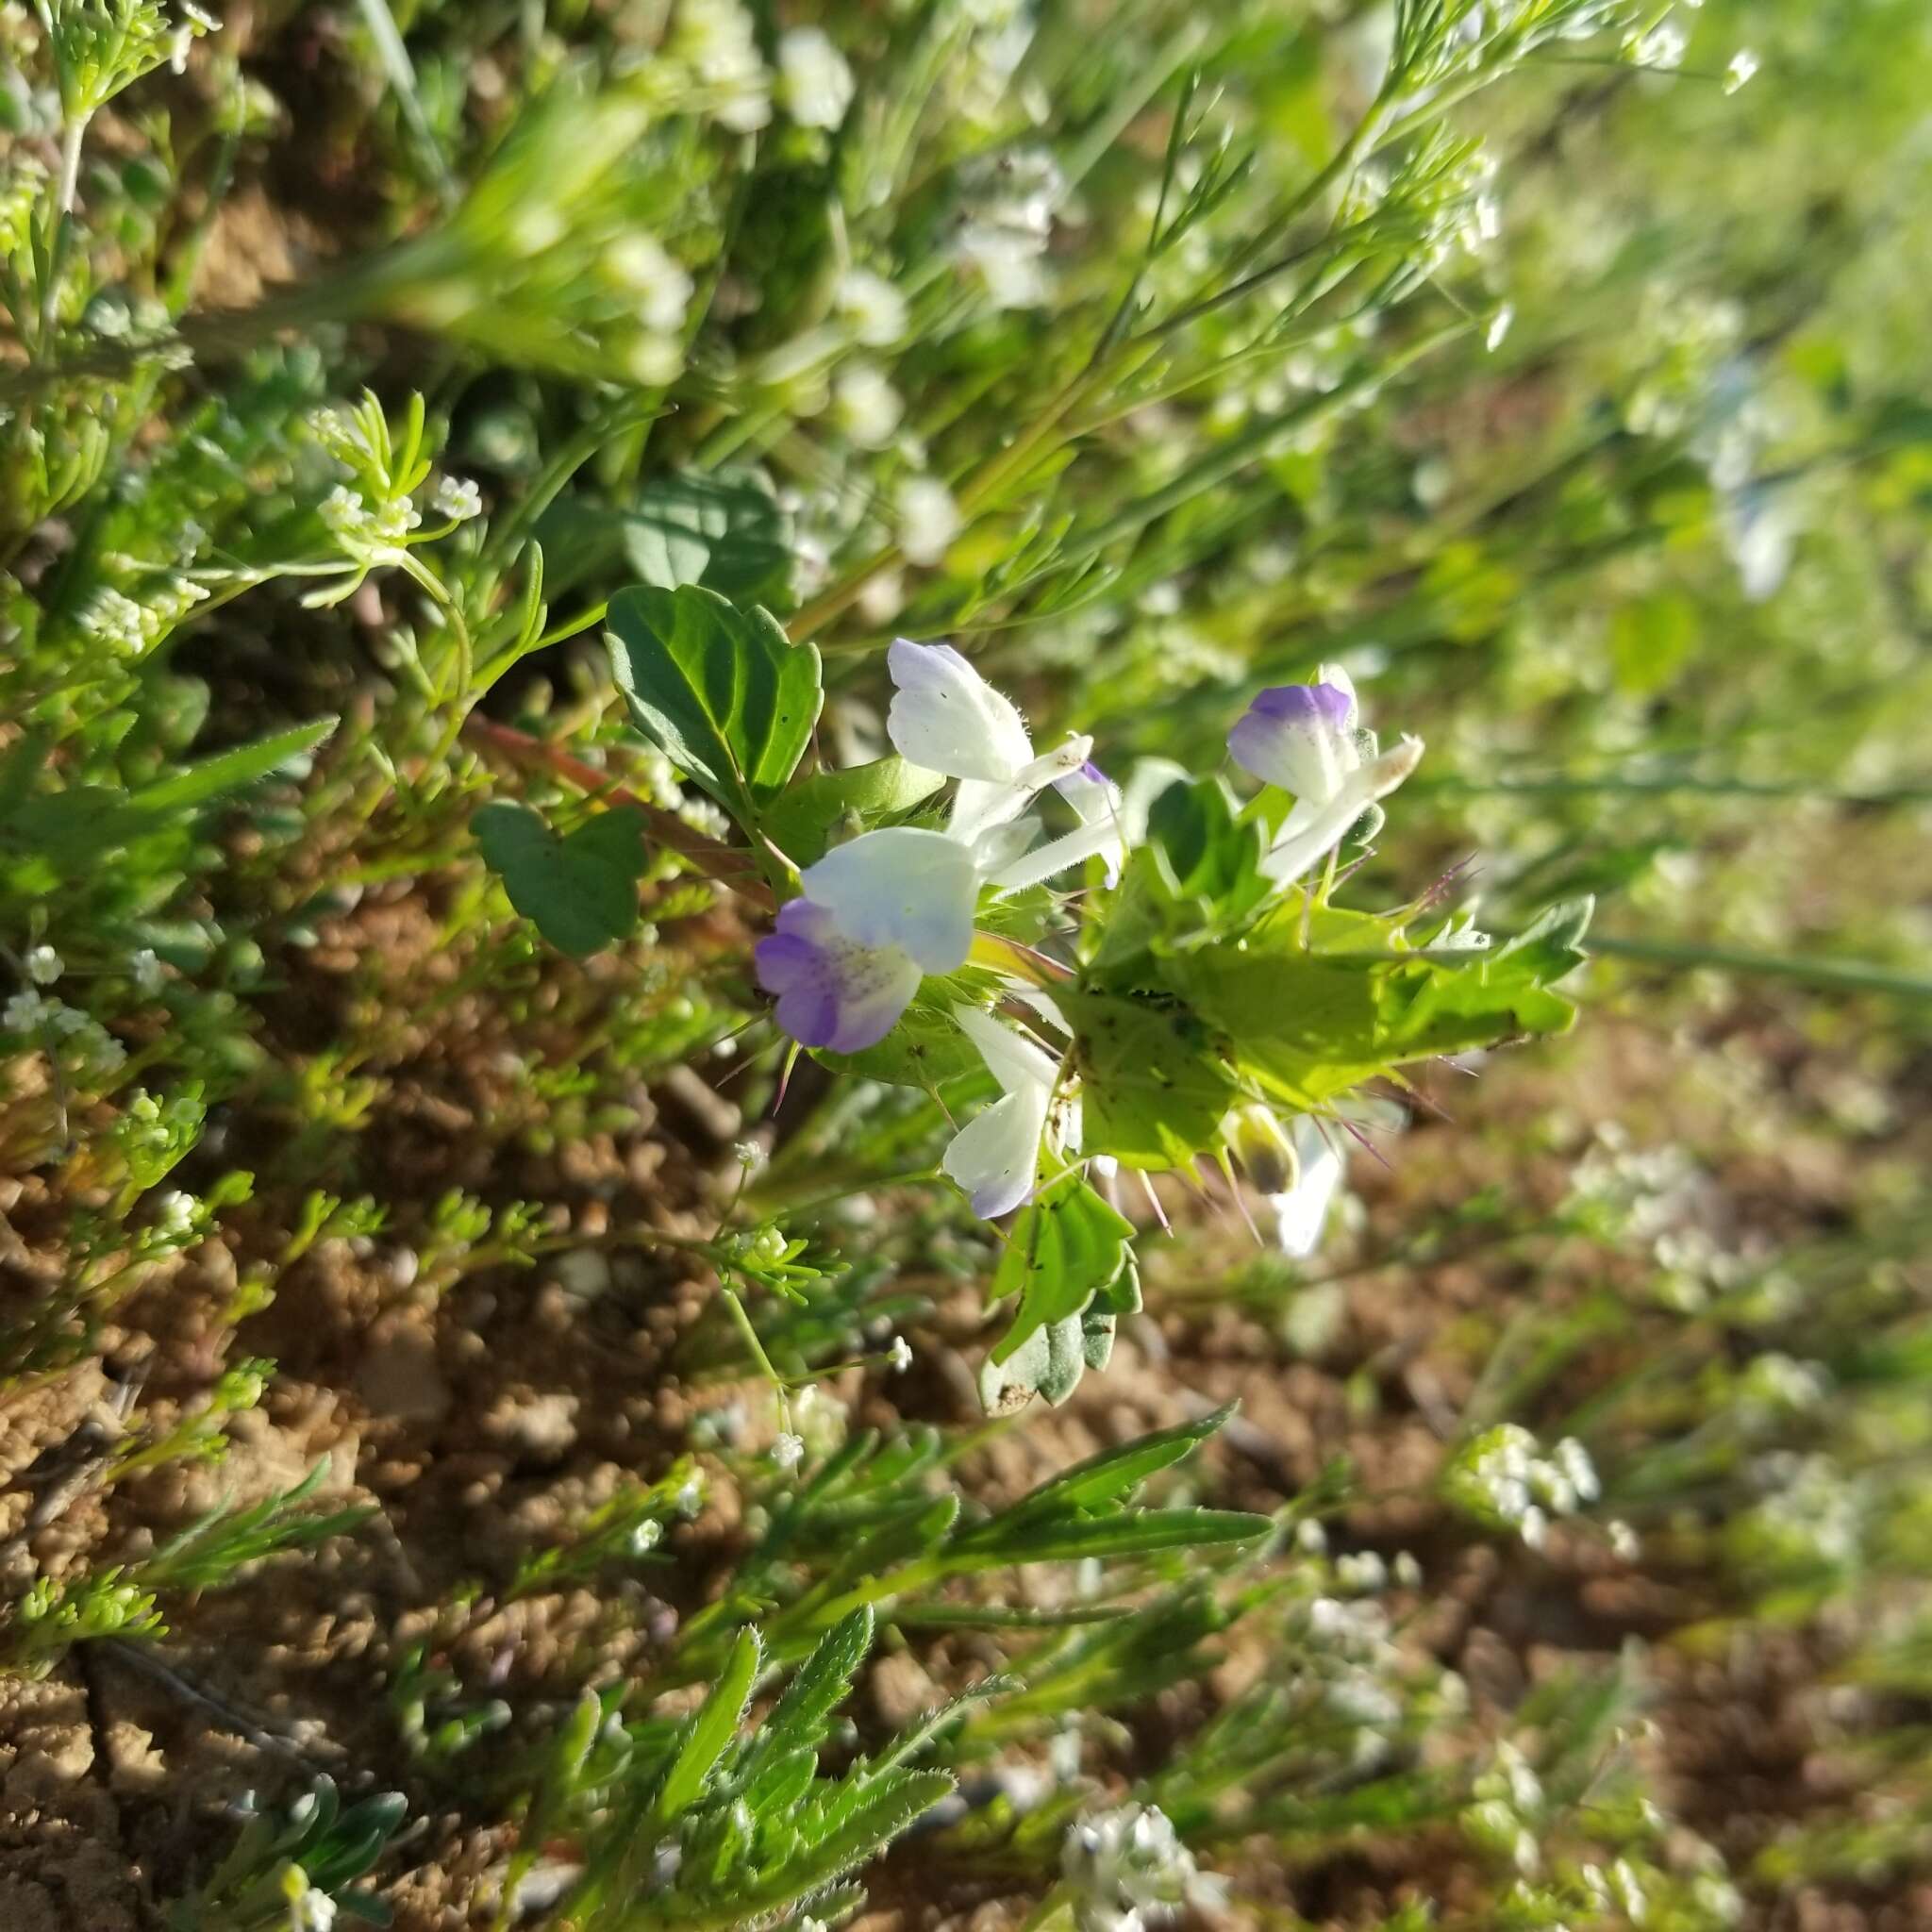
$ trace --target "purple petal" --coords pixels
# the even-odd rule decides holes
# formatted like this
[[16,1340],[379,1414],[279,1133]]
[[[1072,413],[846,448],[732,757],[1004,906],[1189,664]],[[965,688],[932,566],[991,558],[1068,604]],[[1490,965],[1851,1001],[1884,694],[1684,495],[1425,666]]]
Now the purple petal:
[[1347,728],[1354,702],[1347,691],[1324,682],[1310,685],[1288,685],[1265,689],[1252,702],[1248,713],[1285,723],[1325,725],[1338,730]]
[[775,1011],[779,1025],[800,1044],[811,1048],[832,1048],[837,1036],[840,1018],[836,997],[825,984],[814,981],[800,984],[785,991],[778,1000]]

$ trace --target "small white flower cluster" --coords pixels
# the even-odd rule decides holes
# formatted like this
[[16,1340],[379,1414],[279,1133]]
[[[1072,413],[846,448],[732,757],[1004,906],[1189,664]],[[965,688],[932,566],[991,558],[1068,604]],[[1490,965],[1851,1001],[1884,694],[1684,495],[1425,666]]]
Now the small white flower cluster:
[[440,478],[433,493],[431,508],[437,515],[454,522],[466,522],[481,514],[482,508],[481,490],[474,480],[446,475]]
[[154,1230],[166,1240],[177,1241],[192,1232],[201,1206],[193,1195],[179,1190],[171,1190],[158,1196],[155,1204]]
[[1816,1409],[1824,1403],[1832,1389],[1832,1375],[1822,1363],[1799,1361],[1780,1352],[1770,1352],[1753,1358],[1739,1379],[1738,1399],[1748,1409],[1772,1417],[1800,1414]]
[[777,1468],[788,1472],[797,1467],[806,1454],[806,1442],[801,1435],[786,1430],[775,1438],[771,1448],[771,1458]]
[[1542,1546],[1551,1516],[1569,1516],[1600,1494],[1599,1480],[1588,1453],[1574,1439],[1564,1439],[1544,1457],[1533,1433],[1518,1424],[1504,1424],[1482,1434],[1457,1454],[1445,1474],[1444,1491],[1449,1500],[1481,1522],[1514,1531],[1532,1549]]
[[899,547],[911,562],[928,566],[938,563],[962,527],[963,519],[950,490],[938,478],[917,475],[903,480],[894,494]]
[[1381,1604],[1363,1600],[1347,1601],[1320,1595],[1307,1604],[1301,1614],[1304,1630],[1310,1643],[1351,1663],[1382,1664],[1391,1660],[1390,1617]]
[[862,346],[876,348],[890,347],[904,340],[909,325],[909,311],[905,296],[890,280],[870,269],[852,267],[841,274],[833,291],[833,308],[848,326],[854,340]]
[[890,445],[900,425],[904,410],[903,399],[882,371],[871,362],[854,361],[841,368],[833,385],[833,420],[856,446],[873,451]]
[[0,1032],[15,1036],[25,1045],[35,1046],[50,1040],[61,1053],[62,1063],[96,1077],[116,1073],[126,1060],[126,1051],[120,1041],[85,1012],[34,989],[13,993],[0,1008]]
[[321,504],[319,513],[325,526],[337,537],[345,551],[358,559],[391,555],[422,522],[420,511],[407,496],[370,506],[359,491],[339,484]]
[[1740,1554],[1755,1567],[1784,1571],[1849,1565],[1858,1560],[1869,1497],[1828,1457],[1781,1453],[1761,1457],[1751,1467],[1754,1479],[1769,1492],[1765,1500],[1735,1521],[1732,1538]]
[[802,26],[789,29],[780,36],[777,52],[779,75],[774,93],[780,104],[800,126],[832,131],[841,125],[855,94],[854,77],[846,60],[822,28]]
[[771,119],[771,76],[759,57],[752,16],[737,0],[683,0],[665,51],[666,58],[683,65],[706,98],[710,113],[720,125],[737,133],[754,133],[765,126]]
[[695,285],[688,270],[652,234],[640,230],[624,236],[605,252],[601,265],[607,277],[637,301],[639,320],[645,329],[658,337],[676,337],[684,327]]
[[1180,1841],[1171,1821],[1158,1807],[1131,1803],[1072,1826],[1062,1847],[1062,1875],[1072,1896],[1075,1922],[1081,1932],[1144,1932],[1144,1928],[1169,1922],[1190,1907],[1213,1910],[1224,1902],[1224,1885],[1220,1879],[1200,1873],[1192,1856]]
[[76,616],[81,630],[125,658],[142,657],[169,636],[194,606],[209,597],[208,591],[186,576],[170,575],[144,589],[140,600],[116,588],[97,590]]
[[1498,1744],[1492,1765],[1476,1778],[1474,1788],[1476,1802],[1463,1812],[1461,1822],[1466,1834],[1478,1844],[1507,1858],[1524,1874],[1534,1872],[1540,1864],[1539,1835],[1545,1796],[1541,1781],[1517,1746],[1506,1740]]
[[1674,72],[1682,66],[1689,41],[1681,25],[1668,18],[1644,32],[1631,36],[1624,45],[1624,58],[1636,66],[1665,72]]
[[132,955],[128,962],[129,972],[137,991],[151,999],[158,994],[164,983],[162,964],[153,948],[141,948]]
[[954,243],[955,257],[977,278],[995,309],[1037,308],[1047,301],[1052,288],[1044,266],[1056,210],[1066,192],[1064,179],[1053,156],[1043,148],[1014,151],[966,175],[964,183],[968,210]]

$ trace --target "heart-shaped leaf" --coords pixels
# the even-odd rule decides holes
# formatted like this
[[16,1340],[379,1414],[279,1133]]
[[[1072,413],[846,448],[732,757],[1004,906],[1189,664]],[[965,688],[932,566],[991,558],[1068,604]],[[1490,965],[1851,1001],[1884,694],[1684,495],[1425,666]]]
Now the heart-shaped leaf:
[[472,822],[486,862],[502,876],[512,906],[561,951],[578,958],[628,937],[639,922],[637,882],[647,861],[643,814],[627,806],[599,813],[567,836],[558,837],[533,808],[503,801],[485,806]]
[[610,603],[608,641],[617,680],[640,729],[746,827],[757,827],[796,767],[811,736],[823,700],[821,664],[814,646],[791,644],[778,624],[763,609],[741,611],[714,592],[689,584],[671,591],[641,586],[622,592]]

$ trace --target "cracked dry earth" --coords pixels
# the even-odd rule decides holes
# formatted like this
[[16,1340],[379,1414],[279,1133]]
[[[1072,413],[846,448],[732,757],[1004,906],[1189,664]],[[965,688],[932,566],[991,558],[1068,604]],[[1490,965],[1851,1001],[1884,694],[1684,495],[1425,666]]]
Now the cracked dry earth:
[[[470,1694],[505,1697],[528,1721],[558,1707],[588,1675],[639,1662],[718,1587],[742,1543],[734,1490],[721,1477],[704,1514],[667,1539],[671,1562],[637,1578],[496,1604],[514,1564],[634,1475],[654,1479],[687,1447],[693,1416],[738,1392],[688,1368],[713,1297],[677,1263],[604,1239],[641,1219],[673,1233],[708,1230],[741,1127],[717,1062],[637,1088],[631,1124],[531,1152],[511,1047],[482,1001],[460,998],[391,1040],[379,1106],[331,1179],[389,1202],[391,1233],[318,1246],[230,1344],[278,1363],[261,1408],[236,1418],[225,1461],[137,1475],[104,1492],[85,1480],[90,1443],[119,1427],[109,1370],[142,1378],[133,1426],[164,1426],[212,1381],[223,1336],[215,1315],[292,1198],[267,1187],[227,1229],[116,1309],[98,1361],[12,1401],[0,1438],[5,1586],[136,1557],[225,1494],[243,1504],[289,1487],[326,1456],[325,1500],[376,1506],[362,1528],[182,1607],[159,1646],[88,1645],[40,1682],[0,1682],[0,1932],[149,1932],[226,1846],[244,1792],[283,1801],[322,1770],[350,1790],[402,1789],[415,1821],[382,1874],[402,1932],[453,1932],[483,1923],[510,1842],[489,1786],[518,1732],[487,1740],[440,1778],[410,1763],[387,1698],[390,1672],[425,1636]],[[1555,1201],[1576,1148],[1546,1124],[1600,1118],[1607,1083],[1634,1131],[1724,1145],[1724,1095],[1686,1098],[1677,1042],[1607,1015],[1557,1057],[1505,1057],[1453,1091],[1461,1124],[1424,1118],[1381,1165],[1357,1162],[1363,1215],[1332,1257],[1337,1286],[1324,1331],[1286,1346],[1277,1316],[1258,1321],[1185,1291],[1240,1260],[1244,1234],[1231,1214],[1150,1254],[1150,1307],[1070,1406],[987,1441],[961,1474],[991,1502],[1100,1447],[1239,1397],[1241,1415],[1204,1455],[1206,1498],[1230,1507],[1273,1508],[1345,1452],[1374,1491],[1405,1491],[1429,1474],[1481,1359],[1467,1334],[1562,1282],[1509,1249],[1447,1254],[1423,1266],[1375,1265],[1431,1209],[1464,1199],[1508,1159],[1528,1200]],[[1472,1538],[1414,1494],[1352,1511],[1336,1547],[1416,1552],[1431,1603],[1416,1640],[1468,1676],[1480,1732],[1557,1670],[1648,1641],[1661,1690],[1653,1756],[1659,1796],[1741,1865],[1788,1822],[1857,1802],[1839,1745],[1865,1716],[1827,1685],[1830,1632],[1767,1633],[1708,1657],[1675,1641],[1709,1611],[1707,1577],[1634,1571],[1592,1537],[1557,1534],[1541,1557]],[[1470,1897],[1468,1854],[1448,1831],[1286,1865],[1272,1856],[1237,1868],[1241,1886],[1325,1926],[1370,1924],[1404,1897]],[[583,1244],[531,1272],[488,1269],[439,1289],[413,1274],[405,1238],[437,1194],[460,1185],[493,1200],[539,1199]],[[384,998],[408,1014],[455,971],[420,908],[378,894],[325,932],[295,993]],[[833,1382],[858,1426],[975,1421],[972,1374],[986,1330],[973,1294],[944,1297],[915,1334],[916,1367],[895,1381],[852,1371]],[[1733,1163],[1710,1211],[1768,1240],[1831,1222],[1849,1181],[1842,1148],[1794,1130],[1775,1158]],[[884,1651],[860,1682],[857,1719],[868,1740],[995,1663],[983,1640],[962,1632]],[[876,1874],[872,1928],[1017,1924],[1023,1902],[942,1871],[915,1850]],[[1107,1769],[1129,1776],[1269,1664],[1253,1647],[1134,1718]],[[1843,1890],[1766,1906],[1771,1932],[1897,1932],[1932,1924],[1932,1896]],[[6,1183],[6,1292],[18,1296],[60,1261],[42,1238],[58,1221],[42,1175]],[[271,1172],[278,1123],[238,1111],[221,1122],[192,1186],[248,1150]],[[561,1030],[545,1040],[540,1000],[528,1058],[568,1051]],[[1803,1042],[1774,1040],[1793,1085],[1807,1077]],[[466,1585],[481,1591],[456,1624],[437,1607]],[[1899,1133],[1923,1152],[1926,1124],[1907,1108]]]

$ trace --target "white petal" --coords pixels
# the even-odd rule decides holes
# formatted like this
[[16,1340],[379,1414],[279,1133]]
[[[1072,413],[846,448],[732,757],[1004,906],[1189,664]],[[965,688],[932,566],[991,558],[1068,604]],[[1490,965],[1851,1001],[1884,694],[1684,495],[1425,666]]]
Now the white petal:
[[889,648],[888,666],[897,691],[889,710],[887,730],[895,750],[911,762],[952,777],[999,783],[1011,781],[1034,758],[1025,724],[1012,703],[991,688],[961,655],[948,645],[926,645],[899,639]]
[[993,783],[967,779],[959,784],[947,827],[951,837],[975,841],[987,831],[1016,819],[1039,791],[1059,784],[1080,771],[1091,753],[1091,739],[1075,735],[1050,753],[1029,760],[1008,780]]
[[1269,1200],[1277,1216],[1277,1237],[1282,1252],[1297,1258],[1307,1258],[1318,1247],[1330,1208],[1344,1177],[1344,1160],[1331,1130],[1326,1131],[1307,1115],[1295,1121],[1291,1137],[1299,1158],[1299,1174],[1292,1190]]
[[1332,797],[1310,811],[1298,802],[1262,862],[1263,873],[1283,887],[1292,884],[1328,856],[1370,807],[1397,789],[1417,765],[1424,748],[1421,739],[1406,736],[1391,750],[1350,774]]
[[1033,1041],[977,1008],[958,1007],[952,1015],[1008,1095],[1030,1089],[1040,1089],[1049,1093],[1058,1083],[1058,1068],[1054,1058]]
[[1110,822],[1103,821],[1083,826],[1025,854],[992,874],[992,881],[1003,895],[1040,884],[1095,856],[1114,857],[1120,850],[1120,833]]
[[801,875],[807,897],[834,913],[841,935],[869,946],[900,945],[927,974],[951,973],[963,963],[971,947],[979,880],[971,851],[942,833],[909,827],[894,827],[866,833],[831,852]]
[[1045,1126],[1048,1092],[1043,1087],[1032,1086],[1014,1091],[984,1109],[955,1137],[942,1158],[942,1170],[970,1196],[975,1212],[989,1219],[1012,1211],[1029,1196],[1036,1181],[1041,1141]]

